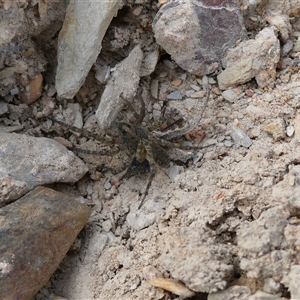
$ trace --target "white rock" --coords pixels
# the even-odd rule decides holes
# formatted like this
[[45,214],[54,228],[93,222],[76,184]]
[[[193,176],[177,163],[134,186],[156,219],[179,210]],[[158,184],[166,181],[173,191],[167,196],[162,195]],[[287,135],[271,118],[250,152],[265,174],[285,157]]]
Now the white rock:
[[101,43],[105,33],[113,17],[121,6],[121,1],[115,0],[110,1],[71,1],[67,9],[64,23],[59,35],[58,44],[58,52],[57,56],[58,62],[56,74],[56,82],[55,86],[57,91],[58,97],[71,99],[78,91],[101,50]]
[[223,92],[222,95],[223,96],[225,100],[229,101],[231,103],[235,102],[237,100],[238,96],[233,90],[227,90]]
[[235,85],[245,83],[255,77],[259,87],[265,87],[268,83],[269,78],[276,76],[276,67],[280,57],[280,44],[274,32],[273,28],[268,27],[259,32],[255,39],[249,40],[245,42],[241,42],[237,47],[229,50],[226,56],[222,61],[223,67],[226,69],[217,76],[219,87],[224,90]]
[[287,136],[289,137],[293,136],[295,130],[293,126],[292,125],[288,125],[290,126],[287,126],[286,131]]
[[146,214],[142,214],[135,212],[127,214],[127,219],[126,219],[130,227],[131,227],[135,230],[139,231],[155,223],[156,217],[154,213]]
[[143,58],[142,64],[140,70],[140,75],[141,77],[150,75],[155,69],[157,63],[159,58],[159,52],[160,51],[156,50],[155,51],[148,53],[144,59]]

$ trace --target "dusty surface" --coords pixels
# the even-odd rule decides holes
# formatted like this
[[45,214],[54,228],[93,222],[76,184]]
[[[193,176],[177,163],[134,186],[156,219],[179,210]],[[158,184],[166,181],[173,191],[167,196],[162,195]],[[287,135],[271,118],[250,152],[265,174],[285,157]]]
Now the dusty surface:
[[[117,186],[121,170],[130,163],[133,154],[123,147],[117,154],[98,155],[79,154],[90,167],[89,174],[74,185],[57,184],[52,187],[71,195],[92,208],[91,217],[75,244],[49,282],[36,296],[36,300],[52,299],[56,295],[70,299],[178,299],[175,295],[150,285],[144,278],[143,271],[146,266],[154,266],[164,277],[178,280],[190,289],[196,292],[199,299],[206,299],[207,295],[235,284],[248,287],[252,294],[262,291],[289,299],[292,292],[295,299],[300,292],[295,279],[299,273],[299,251],[300,247],[299,224],[299,168],[300,116],[298,111],[300,97],[299,52],[292,51],[280,59],[275,80],[263,89],[258,89],[256,82],[252,81],[234,89],[236,97],[228,102],[221,94],[214,75],[209,77],[211,93],[208,105],[197,129],[193,133],[195,140],[211,146],[198,150],[196,155],[186,163],[179,162],[168,170],[161,168],[156,173],[143,206],[138,210],[141,196],[145,191],[149,174],[135,176]],[[86,148],[99,150],[99,142],[78,136],[57,124],[53,124],[43,117],[53,114],[70,123],[74,120],[74,114],[66,101],[55,100],[53,66],[55,59],[55,36],[52,30],[38,33],[33,47],[32,40],[23,40],[24,47],[40,49],[25,57],[28,66],[19,78],[11,77],[2,84],[1,96],[8,102],[9,111],[1,116],[1,120],[5,125],[14,126],[26,134],[51,137],[62,135],[71,142]],[[149,25],[155,14],[154,6],[146,4],[140,18],[136,7],[129,6],[121,10],[110,26],[104,40],[101,54],[78,94],[71,102],[80,103],[85,128],[91,131],[98,131],[94,115],[104,86],[95,80],[96,68],[108,65],[112,67],[128,55],[130,48],[138,39],[144,51],[154,49],[153,38]],[[175,65],[167,55],[162,55],[154,73],[142,80],[140,91],[146,103],[147,113],[144,124],[150,128],[160,129],[167,120],[183,118],[186,122],[203,103],[205,93],[200,78],[189,74]],[[34,76],[42,72],[46,78],[42,98],[25,108],[14,93],[15,86],[26,86]],[[249,148],[241,146],[232,137],[234,128],[240,128],[253,141]],[[6,67],[9,60],[22,61],[22,55],[14,48],[7,48]],[[155,79],[159,85],[158,100],[150,96],[150,86]],[[265,24],[254,25],[250,22],[247,29],[255,35]],[[296,45],[299,34],[296,21],[290,38]],[[175,91],[182,95],[183,100],[172,100],[168,95]],[[117,135],[113,129],[108,135],[116,143],[120,143]],[[45,34],[53,38],[49,44],[43,45]],[[120,120],[128,118],[130,114],[126,111],[119,116]],[[138,96],[134,101],[134,106],[140,106]],[[128,22],[129,16],[135,22]]]

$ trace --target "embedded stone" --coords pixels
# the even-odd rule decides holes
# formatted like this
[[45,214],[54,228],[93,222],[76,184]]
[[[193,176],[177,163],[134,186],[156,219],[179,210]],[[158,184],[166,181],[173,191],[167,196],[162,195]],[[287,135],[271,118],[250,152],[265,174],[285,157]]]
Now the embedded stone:
[[213,1],[207,0],[185,0],[181,1],[177,0],[171,0],[161,7],[153,22],[153,28],[157,43],[163,47],[172,57],[180,67],[194,74],[203,75],[211,73],[219,67],[221,59],[226,55],[228,48],[234,46],[240,39],[246,39],[246,31],[243,22],[242,14],[238,5],[232,0],[217,0]]
[[47,283],[51,276],[57,268],[67,252],[86,222],[90,214],[90,209],[69,196],[45,187],[38,187],[17,201],[0,209],[0,235],[1,239],[0,248],[0,291],[1,299],[18,299],[29,300]]

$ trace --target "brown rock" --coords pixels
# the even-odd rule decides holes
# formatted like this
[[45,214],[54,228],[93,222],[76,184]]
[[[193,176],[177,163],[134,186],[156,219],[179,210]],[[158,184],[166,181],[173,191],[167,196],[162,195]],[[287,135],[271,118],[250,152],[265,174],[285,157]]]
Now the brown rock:
[[1,239],[0,248],[0,294],[2,300],[11,300],[16,299],[29,300],[45,285],[62,260],[78,234],[85,224],[90,214],[90,209],[66,195],[48,188],[38,187],[17,201],[1,209],[0,210],[0,235]]
[[43,77],[40,73],[37,78],[33,80],[29,83],[29,91],[25,91],[20,93],[20,97],[23,103],[27,104],[28,105],[33,103],[34,102],[41,96],[42,92],[42,87]]

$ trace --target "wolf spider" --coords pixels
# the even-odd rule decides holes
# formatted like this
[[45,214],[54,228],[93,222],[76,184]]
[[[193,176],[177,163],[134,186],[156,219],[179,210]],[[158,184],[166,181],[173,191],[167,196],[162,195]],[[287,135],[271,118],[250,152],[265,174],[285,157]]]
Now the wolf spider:
[[[141,96],[141,106],[140,111],[138,114],[130,101],[121,96],[123,100],[135,118],[135,123],[131,123],[123,121],[119,121],[116,125],[119,137],[124,145],[131,151],[135,153],[133,158],[125,173],[120,179],[121,182],[137,174],[142,174],[150,172],[150,175],[144,194],[141,199],[138,209],[140,209],[144,202],[148,194],[150,186],[159,166],[165,168],[169,167],[171,160],[169,155],[164,148],[177,148],[187,150],[204,148],[198,145],[185,146],[180,143],[172,142],[171,141],[184,135],[195,129],[201,119],[208,102],[209,96],[209,88],[207,83],[206,86],[206,97],[199,115],[195,120],[187,122],[183,128],[167,132],[163,134],[159,133],[150,132],[147,127],[142,125],[145,115],[145,104]],[[68,129],[78,131],[82,134],[87,136],[91,136],[90,133],[72,126],[68,125],[63,122],[49,116],[50,119],[59,124],[65,126],[67,125]],[[101,155],[106,153],[99,151],[84,150],[76,148],[77,151],[89,154],[96,154]]]

